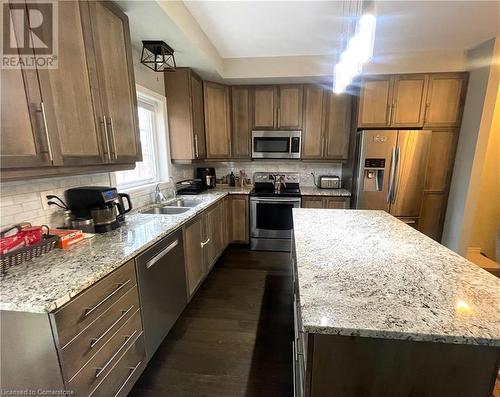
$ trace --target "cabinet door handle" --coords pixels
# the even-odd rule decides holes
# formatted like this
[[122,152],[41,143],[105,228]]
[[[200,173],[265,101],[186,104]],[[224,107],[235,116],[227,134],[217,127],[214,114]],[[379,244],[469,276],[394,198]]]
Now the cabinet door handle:
[[150,268],[154,265],[162,258],[166,255],[178,245],[178,239],[176,239],[163,250],[146,263],[146,269]]
[[391,159],[389,175],[389,185],[386,200],[386,202],[390,204],[392,201],[392,196],[394,181],[395,174],[396,160],[396,147],[391,148]]
[[425,107],[424,116],[424,121],[423,119],[424,124],[427,122],[428,108],[429,110],[430,104],[431,103],[426,103]]
[[141,365],[142,361],[140,361],[133,367],[128,367],[130,371],[130,373],[129,375],[118,390],[114,397],[115,397],[119,396],[122,390],[132,377],[136,371],[139,366]]
[[198,140],[198,136],[196,133],[194,136],[195,152],[195,158],[199,158]]
[[201,242],[201,246],[202,248],[210,242],[210,238],[208,238],[205,242]]
[[392,104],[388,103],[387,105],[386,112],[387,121],[386,123],[388,126],[391,122],[391,114]]
[[113,150],[113,159],[116,160],[117,160],[117,151],[115,135],[113,121],[112,117],[110,115],[109,120],[109,124],[111,135]]
[[50,162],[53,163],[53,153],[52,151],[50,138],[47,125],[46,113],[45,110],[44,103],[42,100],[40,103],[40,110],[36,110],[36,112],[40,113],[42,118],[43,127],[47,145],[47,150],[49,157]]
[[110,332],[110,330],[114,328],[134,307],[134,305],[132,305],[129,309],[123,310],[121,311],[121,315],[102,333],[98,337],[94,338],[91,339],[90,347],[93,348]]
[[111,161],[111,157],[110,148],[108,131],[107,126],[107,121],[106,116],[103,116],[102,120],[100,122],[103,128],[105,141],[106,143],[106,154],[108,158],[108,161]]
[[98,378],[106,369],[125,347],[130,339],[134,337],[134,335],[139,331],[135,330],[132,334],[125,336],[125,340],[122,344],[117,350],[103,366],[96,369],[95,379],[96,378]]
[[116,288],[108,295],[94,306],[90,308],[86,308],[84,313],[84,317],[86,317],[96,310],[98,308],[101,306],[113,296],[126,286],[126,285],[130,283],[130,279],[123,283],[118,283]]

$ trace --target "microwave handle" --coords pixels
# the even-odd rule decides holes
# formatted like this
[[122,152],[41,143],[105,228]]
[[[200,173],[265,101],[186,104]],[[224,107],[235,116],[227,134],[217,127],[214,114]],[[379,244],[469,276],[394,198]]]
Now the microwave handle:
[[293,153],[292,152],[293,139],[290,135],[289,140],[289,154]]

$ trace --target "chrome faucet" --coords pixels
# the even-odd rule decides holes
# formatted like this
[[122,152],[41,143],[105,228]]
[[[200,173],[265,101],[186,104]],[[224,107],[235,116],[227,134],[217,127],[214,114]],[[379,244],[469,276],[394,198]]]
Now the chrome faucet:
[[167,200],[166,196],[160,191],[160,184],[159,182],[156,186],[155,193],[155,200],[154,200],[156,204],[161,204],[162,202]]

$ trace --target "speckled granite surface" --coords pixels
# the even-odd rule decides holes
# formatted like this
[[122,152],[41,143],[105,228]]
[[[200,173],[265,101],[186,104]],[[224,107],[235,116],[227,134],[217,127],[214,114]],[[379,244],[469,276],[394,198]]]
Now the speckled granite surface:
[[314,186],[313,187],[307,186],[301,186],[300,188],[302,196],[334,196],[349,197],[352,195],[351,194],[348,190],[344,189],[321,189]]
[[253,187],[253,185],[249,185],[242,187],[232,187],[228,185],[217,185],[215,190],[218,191],[222,192],[226,192],[230,194],[249,194]]
[[293,209],[294,231],[303,328],[306,332],[464,344],[500,346],[500,280],[460,256],[382,211],[303,209]]
[[52,311],[66,303],[73,297],[156,242],[188,221],[221,198],[229,192],[218,188],[195,196],[189,196],[190,199],[200,200],[200,204],[187,212],[179,215],[156,215],[136,213],[127,216],[125,224],[117,230],[103,234],[97,234],[92,238],[79,243],[67,250],[56,249],[48,254],[19,266],[11,268],[0,282],[0,310],[7,310],[40,313]]

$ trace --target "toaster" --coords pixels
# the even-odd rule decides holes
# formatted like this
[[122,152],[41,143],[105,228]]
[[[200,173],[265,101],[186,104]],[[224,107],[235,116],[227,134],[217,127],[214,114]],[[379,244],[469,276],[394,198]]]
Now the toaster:
[[341,182],[340,177],[336,176],[322,175],[323,176],[319,176],[318,186],[319,188],[328,189],[337,189],[341,188]]

